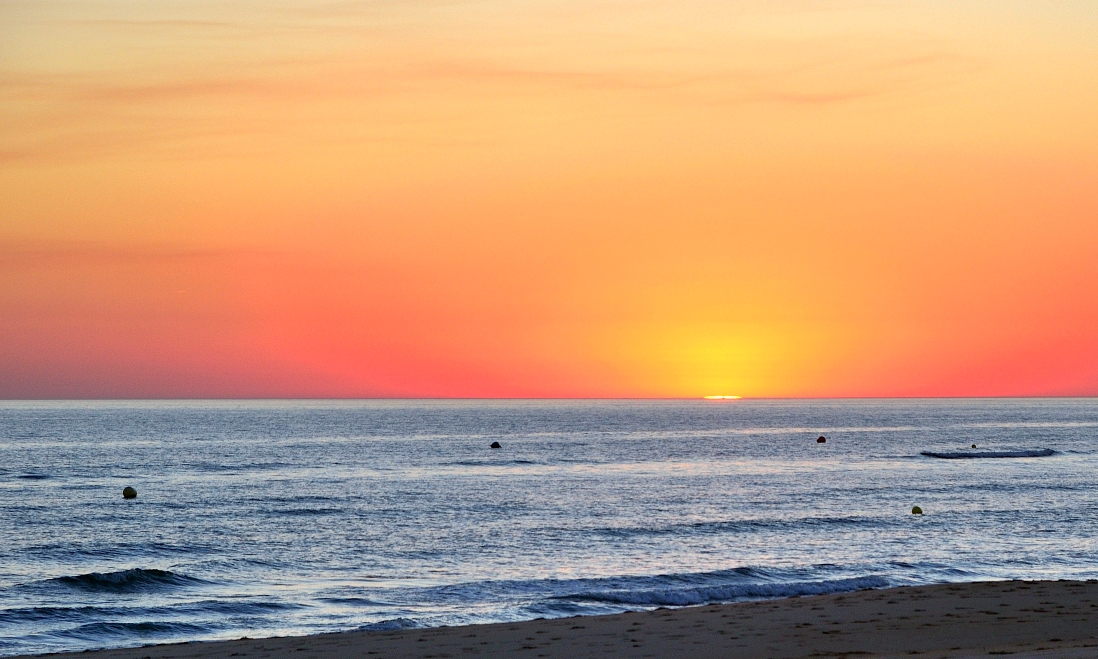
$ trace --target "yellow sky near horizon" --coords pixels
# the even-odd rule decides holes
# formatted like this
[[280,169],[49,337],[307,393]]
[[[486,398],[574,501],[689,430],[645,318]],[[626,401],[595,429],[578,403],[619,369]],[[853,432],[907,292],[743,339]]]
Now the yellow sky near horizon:
[[3,396],[286,395],[564,396],[1098,394],[1098,121],[1098,6],[1088,2],[745,1],[631,2],[56,2],[0,2],[0,366]]

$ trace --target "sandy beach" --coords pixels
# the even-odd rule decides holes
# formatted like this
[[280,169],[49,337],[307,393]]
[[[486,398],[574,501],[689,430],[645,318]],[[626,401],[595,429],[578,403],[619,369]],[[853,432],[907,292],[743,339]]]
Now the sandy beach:
[[735,657],[739,659],[790,659],[804,657],[889,657],[926,655],[935,659],[1000,655],[1061,659],[1098,658],[1098,581],[1039,582],[1011,581],[908,587],[786,599],[599,616],[458,627],[376,632],[349,632],[310,636],[164,645],[80,653],[80,657],[100,659],[200,659],[227,657],[266,659],[320,657],[346,658],[437,659],[466,656],[575,658],[598,657]]

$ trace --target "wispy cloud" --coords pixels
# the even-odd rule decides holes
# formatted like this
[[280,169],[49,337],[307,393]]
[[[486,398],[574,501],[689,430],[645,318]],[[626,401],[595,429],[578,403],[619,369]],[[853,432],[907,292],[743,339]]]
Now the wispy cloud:
[[252,249],[232,248],[214,248],[167,244],[117,244],[88,241],[0,241],[0,270],[10,271],[14,270],[85,266],[124,265],[157,265],[179,263],[225,261],[274,253]]
[[[698,72],[672,68],[607,67],[590,69],[517,66],[490,60],[452,58],[406,62],[387,67],[347,64],[335,58],[308,60],[298,63],[279,62],[241,67],[227,75],[210,70],[205,75],[143,82],[121,82],[116,75],[97,73],[75,74],[0,74],[0,100],[19,101],[96,102],[130,104],[173,102],[213,97],[241,97],[277,100],[335,98],[368,98],[372,96],[422,92],[433,83],[449,81],[498,87],[500,91],[521,92],[535,86],[550,92],[554,89],[613,91],[638,91],[696,87],[718,87],[744,102],[788,99],[796,104],[807,98],[847,100],[885,91],[884,80],[915,85],[922,79],[951,77],[976,71],[979,60],[948,53],[932,53],[868,63],[855,63],[827,61],[768,69],[739,68]],[[865,82],[855,90],[843,84],[847,79]],[[803,89],[810,86],[826,88],[822,91]]]
[[175,19],[155,19],[149,20],[127,19],[82,19],[80,20],[63,21],[67,24],[94,27],[150,28],[235,28],[242,27],[241,23],[211,20]]
[[[635,9],[616,3],[538,6],[534,15],[549,14],[551,26],[537,25],[513,6],[498,5],[516,15],[508,19],[487,18],[463,0],[418,3],[409,9],[401,2],[348,1],[322,3],[278,2],[260,9],[162,16],[151,9],[135,17],[80,17],[67,23],[87,28],[87,41],[111,56],[72,67],[7,64],[0,72],[0,165],[80,159],[129,151],[157,152],[201,139],[256,135],[340,134],[324,128],[342,123],[354,128],[342,132],[347,140],[363,140],[372,126],[379,140],[391,140],[402,125],[411,140],[420,121],[451,125],[462,120],[453,110],[490,100],[543,98],[551,104],[581,99],[592,107],[651,107],[657,112],[675,112],[674,106],[783,105],[805,109],[854,104],[877,97],[952,84],[976,74],[981,63],[951,50],[949,45],[906,33],[898,43],[842,41],[832,35],[792,32],[745,37],[728,27],[709,34],[700,20],[662,32],[650,22],[672,5],[661,0],[643,3]],[[867,3],[817,0],[745,4],[755,13],[782,15],[860,7]],[[610,33],[584,31],[585,22],[555,16],[556,11],[574,14],[595,11],[642,21]],[[117,58],[126,46],[157,56],[145,63],[137,56]],[[141,30],[174,31],[170,39],[139,34]],[[707,38],[696,44],[687,39],[694,29]],[[137,36],[111,33],[115,28],[137,32]],[[461,125],[447,132],[461,139]],[[200,31],[220,34],[214,42]]]

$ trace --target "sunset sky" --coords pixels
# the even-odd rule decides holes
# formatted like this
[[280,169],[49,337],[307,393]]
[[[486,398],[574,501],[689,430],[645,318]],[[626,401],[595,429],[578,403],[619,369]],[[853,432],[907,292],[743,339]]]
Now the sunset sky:
[[175,397],[561,397],[1098,395],[1098,1],[990,0],[401,0],[0,0],[0,398]]

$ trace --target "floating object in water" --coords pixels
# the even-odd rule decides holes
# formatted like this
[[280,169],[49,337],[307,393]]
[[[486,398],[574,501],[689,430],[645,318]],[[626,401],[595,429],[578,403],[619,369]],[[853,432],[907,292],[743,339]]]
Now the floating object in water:
[[977,445],[976,444],[972,444],[971,447],[972,449],[976,449],[977,447]]
[[923,510],[918,506],[914,506],[910,512],[914,515],[921,515],[923,514]]
[[123,495],[124,499],[135,499],[137,496],[137,491],[132,487],[128,486],[123,489]]
[[826,442],[826,437],[825,437],[821,435],[821,436],[818,437],[816,441],[821,444]]
[[712,395],[708,396],[704,396],[704,400],[717,401],[738,400],[742,397],[739,396],[725,395]]
[[500,443],[497,440],[490,445],[490,448],[495,449],[497,449],[502,448]]
[[1031,449],[1029,450],[997,451],[987,451],[975,453],[969,452],[933,452],[925,451],[920,454],[923,456],[942,459],[970,459],[993,458],[1015,458],[1046,457],[1055,455],[1056,451],[1049,449]]

